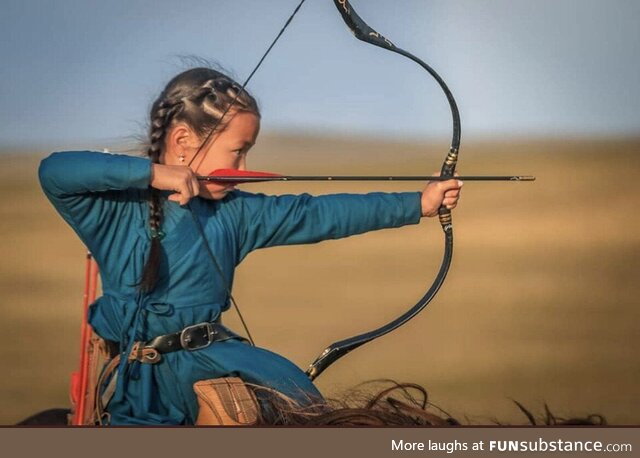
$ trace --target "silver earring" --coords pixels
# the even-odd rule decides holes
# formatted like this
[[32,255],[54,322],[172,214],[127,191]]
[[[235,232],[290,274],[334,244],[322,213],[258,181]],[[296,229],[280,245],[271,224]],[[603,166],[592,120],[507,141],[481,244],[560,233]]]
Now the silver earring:
[[184,154],[180,154],[179,157],[179,161],[182,163],[184,163],[185,159],[185,155]]

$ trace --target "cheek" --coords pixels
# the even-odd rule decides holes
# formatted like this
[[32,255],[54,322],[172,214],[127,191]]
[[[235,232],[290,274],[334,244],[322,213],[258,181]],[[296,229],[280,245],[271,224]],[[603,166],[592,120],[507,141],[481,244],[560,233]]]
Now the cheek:
[[205,176],[209,175],[213,172],[220,169],[239,169],[239,163],[233,158],[219,158],[218,156],[217,160],[210,160],[202,164],[198,168],[197,173]]
[[200,162],[196,166],[195,170],[197,174],[202,175],[208,175],[215,170],[226,167],[226,162],[224,157],[219,151],[215,150],[210,151],[202,152],[203,157],[202,157]]

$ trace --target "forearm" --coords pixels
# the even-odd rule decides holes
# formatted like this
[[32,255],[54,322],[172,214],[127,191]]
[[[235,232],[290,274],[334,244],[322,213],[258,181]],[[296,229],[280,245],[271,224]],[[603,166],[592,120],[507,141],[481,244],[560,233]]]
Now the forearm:
[[370,231],[418,223],[421,217],[420,192],[407,193],[335,194],[315,197],[307,194],[299,195],[271,196],[242,194],[243,208],[241,225],[244,235],[241,239],[241,258],[252,250],[269,246],[313,243],[325,240],[342,238]]
[[366,194],[338,194],[314,197],[310,198],[307,204],[306,215],[308,221],[303,222],[301,236],[310,238],[301,243],[346,237],[375,230],[398,227],[418,223],[421,217],[420,193],[383,193],[378,192]]

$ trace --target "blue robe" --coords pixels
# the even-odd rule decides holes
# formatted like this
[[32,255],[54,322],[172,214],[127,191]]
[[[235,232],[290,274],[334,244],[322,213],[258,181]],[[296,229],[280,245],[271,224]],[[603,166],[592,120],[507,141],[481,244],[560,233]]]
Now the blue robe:
[[[148,196],[152,162],[145,158],[93,152],[65,152],[52,154],[41,162],[39,170],[40,183],[47,197],[92,253],[99,265],[103,295],[90,306],[88,321],[101,338],[118,342],[124,354],[135,340],[148,340],[159,335],[177,332],[187,326],[215,319],[229,308],[229,300],[224,283],[209,257],[189,209],[164,198],[163,251],[158,285],[152,293],[143,296],[137,288],[149,251]],[[308,194],[273,196],[234,191],[220,201],[193,198],[188,204],[200,221],[210,245],[231,287],[235,268],[252,250],[273,246],[314,243],[328,239],[335,239],[374,230],[418,223],[421,216],[420,192],[399,193],[339,194],[314,197]],[[245,381],[273,388],[304,403],[322,396],[300,369],[288,360],[272,352],[235,340],[228,340],[194,351],[178,351],[165,354],[158,364],[127,363],[125,357],[119,369],[116,390],[108,406],[111,424],[194,424],[198,411],[197,400],[192,387],[197,380],[236,375]]]

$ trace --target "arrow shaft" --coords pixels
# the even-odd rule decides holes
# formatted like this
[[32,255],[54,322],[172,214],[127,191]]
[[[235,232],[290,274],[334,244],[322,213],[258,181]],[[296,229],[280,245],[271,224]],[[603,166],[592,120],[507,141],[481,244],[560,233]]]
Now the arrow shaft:
[[[427,176],[341,176],[285,176],[263,177],[221,176],[196,176],[199,181],[226,182],[234,182],[238,183],[243,182],[257,182],[278,181],[282,182],[291,181],[445,181],[453,179],[449,177]],[[535,181],[535,176],[459,176],[454,178],[463,181]]]

